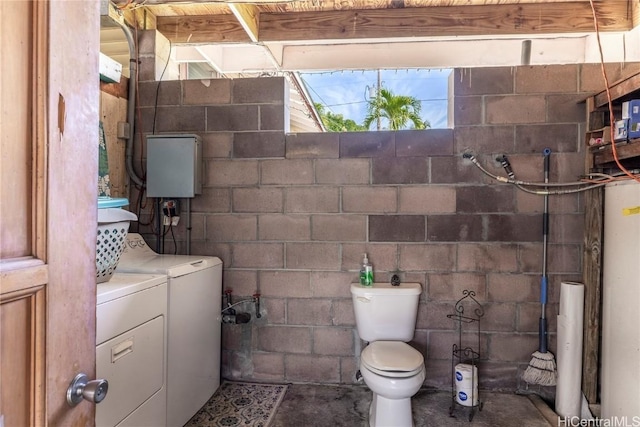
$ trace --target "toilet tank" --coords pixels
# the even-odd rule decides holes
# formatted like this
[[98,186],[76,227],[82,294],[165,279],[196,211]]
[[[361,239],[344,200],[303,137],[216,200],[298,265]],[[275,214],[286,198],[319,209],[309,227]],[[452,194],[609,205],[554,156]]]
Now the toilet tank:
[[361,339],[370,342],[383,340],[408,342],[413,338],[415,329],[419,299],[422,289],[420,283],[401,283],[398,287],[385,283],[374,283],[372,287],[364,287],[355,282],[351,287],[352,298],[358,332]]

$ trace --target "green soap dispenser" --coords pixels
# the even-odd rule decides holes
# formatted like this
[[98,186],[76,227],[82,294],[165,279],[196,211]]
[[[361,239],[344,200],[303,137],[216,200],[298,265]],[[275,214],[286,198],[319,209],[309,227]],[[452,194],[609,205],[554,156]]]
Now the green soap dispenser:
[[363,259],[360,271],[360,285],[369,287],[373,286],[374,281],[372,264],[369,261],[366,253],[365,252]]

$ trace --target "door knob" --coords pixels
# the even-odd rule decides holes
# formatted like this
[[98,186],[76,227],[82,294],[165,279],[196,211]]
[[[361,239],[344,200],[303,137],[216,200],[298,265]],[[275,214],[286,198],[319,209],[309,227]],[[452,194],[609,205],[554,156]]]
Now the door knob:
[[67,401],[70,406],[74,406],[81,402],[84,399],[90,402],[99,403],[105,398],[108,391],[108,381],[103,379],[98,379],[89,381],[87,375],[79,373],[70,384],[67,393]]

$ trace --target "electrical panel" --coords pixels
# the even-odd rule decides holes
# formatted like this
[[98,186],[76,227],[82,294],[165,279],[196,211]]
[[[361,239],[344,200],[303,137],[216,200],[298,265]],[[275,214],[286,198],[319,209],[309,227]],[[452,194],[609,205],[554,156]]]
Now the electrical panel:
[[147,164],[146,187],[148,197],[175,198],[191,198],[202,192],[202,144],[200,136],[191,134],[181,134],[177,135],[147,135]]

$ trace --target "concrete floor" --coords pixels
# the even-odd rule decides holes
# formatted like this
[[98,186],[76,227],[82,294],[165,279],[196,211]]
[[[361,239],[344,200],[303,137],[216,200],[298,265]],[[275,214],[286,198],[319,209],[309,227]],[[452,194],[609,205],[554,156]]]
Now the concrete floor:
[[[476,410],[471,425],[468,420],[470,408],[455,405],[453,417],[448,416],[451,403],[451,396],[449,392],[422,389],[412,399],[413,416],[416,427],[433,426],[466,426],[499,427],[503,426],[538,427],[557,426],[557,417],[541,399],[534,395],[528,396],[504,393],[488,393],[480,392],[480,399],[483,403],[481,412]],[[289,386],[285,396],[276,413],[271,426],[278,427],[302,426],[309,427],[364,427],[368,426],[367,417],[372,394],[366,386],[352,386],[310,385],[294,384]]]

